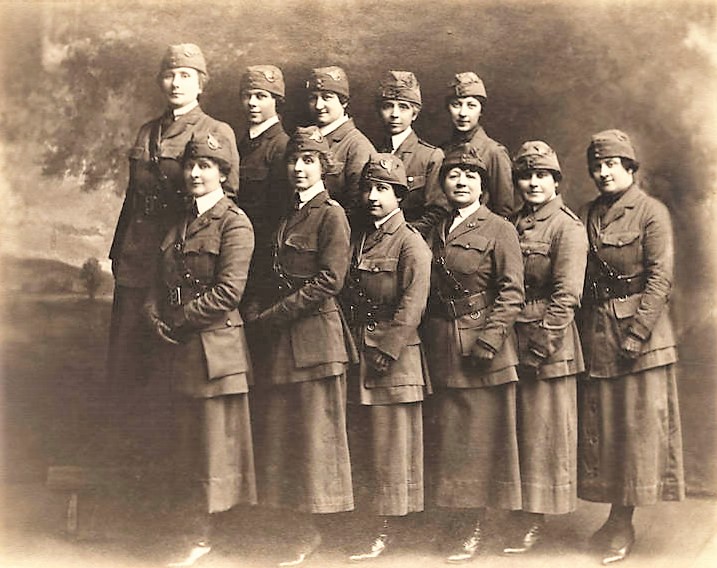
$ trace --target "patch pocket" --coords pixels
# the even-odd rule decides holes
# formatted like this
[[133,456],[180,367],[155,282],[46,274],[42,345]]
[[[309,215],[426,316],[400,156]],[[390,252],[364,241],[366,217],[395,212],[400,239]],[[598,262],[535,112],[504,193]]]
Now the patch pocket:
[[242,326],[228,326],[228,327],[199,332],[207,365],[208,380],[213,380],[232,375],[246,372],[248,366],[243,346],[244,342],[242,336],[244,332]]
[[214,271],[221,249],[221,242],[219,238],[205,238],[201,239],[195,239],[185,242],[184,249],[184,257],[186,266],[194,277],[202,281],[209,281],[213,279]]
[[617,298],[612,300],[612,308],[616,319],[617,327],[617,331],[621,340],[624,340],[627,336],[634,317],[640,305],[642,294],[636,294],[625,298]]
[[363,259],[359,264],[358,268],[361,273],[361,281],[366,285],[369,296],[377,300],[384,298],[394,297],[397,281],[396,274],[398,263],[398,258],[384,258],[382,259]]
[[426,183],[426,175],[419,175],[415,176],[407,176],[408,187],[409,191],[412,191],[424,187]]
[[465,357],[470,356],[472,349],[485,327],[487,320],[489,308],[485,308],[460,317],[455,320],[461,349],[461,355]]
[[490,247],[491,241],[482,235],[474,234],[467,234],[460,237],[449,243],[446,253],[447,261],[450,267],[456,271],[465,274],[471,274],[477,271],[482,261]]
[[617,267],[634,265],[642,262],[642,254],[639,237],[641,233],[638,231],[628,231],[623,232],[604,234],[602,238],[602,245],[606,262],[613,264]]

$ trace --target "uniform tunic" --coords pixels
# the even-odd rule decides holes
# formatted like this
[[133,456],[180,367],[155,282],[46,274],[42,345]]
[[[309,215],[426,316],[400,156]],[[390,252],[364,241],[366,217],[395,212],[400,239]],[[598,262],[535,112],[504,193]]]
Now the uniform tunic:
[[[684,482],[681,428],[674,369],[677,356],[673,332],[668,312],[668,300],[672,289],[673,267],[673,241],[670,217],[666,207],[634,184],[616,199],[600,197],[586,207],[582,216],[587,228],[591,249],[586,276],[585,307],[582,314],[582,336],[588,370],[587,378],[579,386],[579,497],[587,500],[638,506],[660,501],[684,499]],[[608,299],[588,296],[605,280],[606,265],[617,274],[644,281],[644,290]],[[621,343],[628,334],[640,338],[642,346],[638,359],[629,360],[621,356]]]
[[141,310],[156,269],[158,247],[163,237],[185,210],[184,184],[181,160],[187,143],[197,132],[218,132],[233,143],[231,172],[226,183],[227,191],[235,192],[238,187],[239,160],[234,133],[230,126],[205,114],[199,106],[173,120],[170,112],[143,125],[129,154],[130,164],[130,179],[109,255],[115,280],[115,286],[109,342],[108,371],[110,384],[121,391],[129,381],[146,381],[151,353],[155,346],[154,339],[141,317]]
[[558,196],[534,211],[527,203],[514,218],[523,254],[526,304],[515,324],[521,362],[525,361],[531,347],[546,355],[538,368],[519,365],[518,404],[518,430],[523,510],[535,513],[559,514],[574,511],[577,498],[577,423],[576,374],[585,370],[582,352],[574,316],[582,294],[587,254],[587,239],[584,227],[577,216],[563,204],[562,196]]
[[[515,406],[518,354],[513,325],[523,305],[523,265],[516,231],[510,223],[481,206],[444,238],[446,219],[432,233],[431,243],[434,259],[431,281],[431,295],[422,335],[427,352],[431,381],[437,392],[427,404],[428,429],[427,448],[429,482],[435,503],[440,506],[462,508],[494,507],[518,510],[521,505]],[[463,302],[482,292],[482,300],[475,300],[475,308],[459,317],[450,317],[443,311],[441,298]],[[474,364],[470,355],[472,346],[479,340],[496,351],[493,361]],[[445,276],[438,261],[443,258],[454,282]]]
[[488,196],[487,207],[493,212],[506,218],[519,209],[522,200],[514,187],[512,179],[512,163],[509,155],[505,147],[487,135],[482,126],[478,126],[473,132],[454,132],[453,138],[441,146],[446,153],[452,147],[467,142],[477,149],[481,158],[487,169],[487,186],[483,190]]
[[442,150],[420,139],[413,130],[403,142],[397,149],[393,150],[390,137],[379,146],[381,152],[394,153],[403,163],[406,170],[409,193],[401,200],[401,208],[407,221],[426,237],[434,226],[445,217],[447,212],[450,208],[440,185],[439,172],[444,158]]
[[[202,493],[204,506],[209,513],[227,510],[238,503],[257,503],[251,430],[247,396],[249,383],[250,367],[242,319],[237,308],[243,294],[254,243],[251,224],[245,214],[225,196],[210,209],[195,219],[191,217],[170,229],[160,246],[161,254],[158,282],[153,286],[145,306],[145,313],[159,317],[165,321],[186,321],[177,332],[180,345],[163,344],[167,375],[171,383],[176,413],[176,475],[184,478],[194,494]],[[170,291],[180,289],[181,305],[170,301]]]
[[362,215],[359,184],[363,167],[368,161],[371,154],[375,153],[375,148],[368,138],[355,126],[353,119],[350,119],[325,136],[336,164],[334,171],[326,172],[325,183],[330,196],[340,203],[353,227],[357,218]]
[[[349,261],[349,227],[342,207],[323,191],[297,211],[293,211],[281,222],[276,236],[277,260],[286,280],[277,280],[277,273],[267,275],[266,295],[262,300],[266,308],[256,324],[264,333],[266,348],[256,381],[265,390],[255,419],[262,444],[259,453],[260,502],[270,506],[283,507],[311,513],[327,513],[351,510],[354,506],[346,427],[346,385],[345,372],[349,357],[346,346],[352,344],[336,299],[343,284]],[[271,293],[277,282],[285,291],[280,295]],[[291,289],[286,289],[286,281],[292,281]]]
[[[352,366],[349,376],[349,400],[360,405],[354,415],[357,419],[350,425],[354,471],[367,470],[375,512],[381,515],[400,515],[423,510],[423,452],[422,401],[428,384],[427,370],[417,329],[426,305],[430,284],[431,252],[417,231],[406,225],[400,210],[370,234],[363,233],[354,238],[350,281],[344,289],[344,301],[348,308],[350,326],[360,354],[360,364]],[[364,360],[364,351],[369,347],[377,349],[391,358],[389,369],[380,375]],[[381,313],[366,317],[375,306],[380,306]]]

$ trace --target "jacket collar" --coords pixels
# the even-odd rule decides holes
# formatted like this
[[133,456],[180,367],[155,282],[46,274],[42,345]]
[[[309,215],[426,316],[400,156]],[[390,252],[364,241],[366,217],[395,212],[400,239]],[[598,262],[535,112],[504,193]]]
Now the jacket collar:
[[608,210],[602,220],[602,225],[606,226],[624,215],[626,209],[630,209],[634,207],[638,201],[644,194],[637,183],[633,183],[617,200]]
[[187,238],[210,224],[213,219],[222,218],[232,203],[225,194],[214,206],[198,217],[191,220],[187,227],[186,234]]
[[347,135],[351,131],[356,128],[353,119],[349,118],[346,122],[339,126],[337,129],[326,135],[328,141],[330,146],[333,144],[337,143]]
[[307,218],[312,210],[322,206],[330,197],[327,190],[323,190],[314,197],[304,204],[300,210],[291,212],[287,218],[286,227],[287,229],[297,224]]
[[[451,232],[445,240],[447,243],[453,240],[457,237],[472,230],[478,226],[488,218],[489,212],[485,205],[481,205],[476,211],[467,218]],[[449,221],[449,219],[445,219],[443,223],[443,229],[442,234],[445,234],[445,223]]]
[[169,125],[162,134],[163,139],[175,137],[182,133],[189,128],[195,125],[204,115],[204,113],[200,106],[196,106],[186,114],[182,115]]

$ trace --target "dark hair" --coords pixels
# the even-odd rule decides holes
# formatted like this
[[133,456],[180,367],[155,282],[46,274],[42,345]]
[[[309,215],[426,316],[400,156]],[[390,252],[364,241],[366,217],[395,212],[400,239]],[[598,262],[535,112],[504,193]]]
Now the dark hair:
[[539,170],[546,171],[550,172],[554,180],[558,183],[562,181],[562,176],[561,172],[548,168],[541,167],[537,168],[529,168],[518,170],[513,170],[512,174],[513,184],[516,185],[517,181],[520,177],[521,174],[535,170]]
[[[400,200],[406,196],[408,192],[408,188],[400,184],[385,181],[380,183],[386,183],[392,187],[395,195]],[[369,191],[369,183],[374,180],[370,180],[362,176],[359,183],[359,189],[361,193],[365,193]]]
[[461,98],[472,97],[480,101],[481,105],[481,113],[482,115],[486,107],[487,100],[483,97],[478,95],[469,95],[461,96],[453,94],[445,97],[444,101],[444,105],[447,110],[452,100]]
[[[625,170],[630,170],[634,174],[638,171],[639,167],[639,162],[636,160],[621,156],[616,156],[620,159],[622,166]],[[588,162],[588,171],[591,175],[593,166],[597,159],[590,159]]]
[[336,164],[332,151],[325,152],[317,150],[298,150],[292,147],[290,141],[285,156],[285,162],[288,163],[293,156],[306,151],[318,154],[322,169],[322,180],[326,174],[335,173],[336,168]]
[[488,199],[487,182],[488,182],[487,173],[481,168],[475,165],[459,163],[457,164],[445,164],[444,162],[439,171],[439,180],[442,190],[443,188],[445,179],[449,171],[454,168],[458,168],[464,171],[473,171],[479,173],[481,181],[481,192],[480,201],[482,204],[486,203]]

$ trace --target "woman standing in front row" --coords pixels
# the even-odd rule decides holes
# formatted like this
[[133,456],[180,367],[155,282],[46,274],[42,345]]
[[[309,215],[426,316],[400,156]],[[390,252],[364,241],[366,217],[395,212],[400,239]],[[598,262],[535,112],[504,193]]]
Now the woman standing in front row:
[[525,204],[513,218],[523,254],[526,304],[515,325],[519,348],[517,404],[522,500],[522,514],[518,516],[520,536],[503,550],[509,554],[525,553],[541,541],[545,514],[565,514],[575,510],[577,498],[577,420],[576,375],[585,369],[574,315],[582,294],[587,253],[587,240],[584,227],[575,214],[565,206],[557,190],[562,176],[557,156],[553,149],[542,141],[527,141],[521,147],[513,160],[513,178]]
[[673,240],[670,216],[666,207],[641,189],[635,177],[639,166],[634,148],[627,134],[617,129],[594,134],[587,150],[589,171],[601,195],[587,206],[582,217],[587,228],[590,247],[586,277],[586,293],[582,333],[589,373],[579,385],[579,439],[578,496],[585,500],[612,503],[609,518],[591,539],[603,554],[603,565],[622,560],[630,553],[635,540],[632,516],[636,506],[654,504],[661,500],[680,500],[685,497],[681,429],[675,374],[677,355],[668,309],[673,277]]
[[351,426],[351,448],[355,478],[359,468],[367,470],[374,513],[381,519],[370,545],[350,556],[351,561],[371,560],[385,553],[396,534],[393,520],[424,509],[423,459],[423,398],[428,387],[427,368],[417,329],[426,305],[430,284],[431,252],[418,231],[407,224],[398,204],[409,191],[405,167],[399,158],[391,154],[374,154],[363,169],[360,186],[363,204],[371,221],[368,229],[353,237],[352,261],[348,281],[342,295],[348,309],[350,326],[360,352],[360,364],[352,367],[349,379],[349,400],[356,404],[355,421]]
[[240,503],[256,504],[256,492],[253,450],[248,401],[249,364],[242,320],[238,308],[244,289],[254,244],[252,226],[246,215],[225,196],[222,185],[228,178],[233,160],[233,141],[218,131],[196,134],[186,147],[183,162],[185,185],[194,205],[166,235],[160,245],[159,270],[144,309],[149,324],[168,351],[166,358],[176,420],[174,476],[180,481],[177,487],[192,507],[189,551],[167,566],[191,566],[211,550],[212,514],[227,510]]
[[523,305],[523,262],[516,232],[511,224],[488,210],[481,202],[485,166],[477,150],[467,143],[448,150],[440,173],[441,185],[453,210],[452,215],[434,229],[431,240],[433,263],[430,298],[423,330],[434,394],[427,404],[427,475],[433,500],[440,507],[461,511],[458,530],[466,538],[452,548],[446,561],[456,563],[471,560],[482,548],[481,524],[484,508],[520,509],[521,495],[516,428],[516,389],[518,356],[513,324]]
[[265,505],[296,511],[306,515],[295,522],[302,534],[295,556],[280,565],[291,566],[302,564],[319,546],[322,537],[314,521],[316,515],[353,510],[354,504],[346,425],[346,370],[349,359],[347,345],[353,345],[336,299],[343,285],[350,258],[349,226],[343,208],[328,196],[322,178],[332,165],[327,141],[317,127],[297,128],[287,147],[287,171],[289,180],[295,189],[293,210],[279,225],[274,241],[273,270],[266,276],[268,285],[261,290],[259,314],[255,324],[265,336],[271,358],[261,366],[266,370],[256,378],[257,387],[262,388],[261,409],[256,412],[256,425],[262,444],[257,453],[260,502]]

